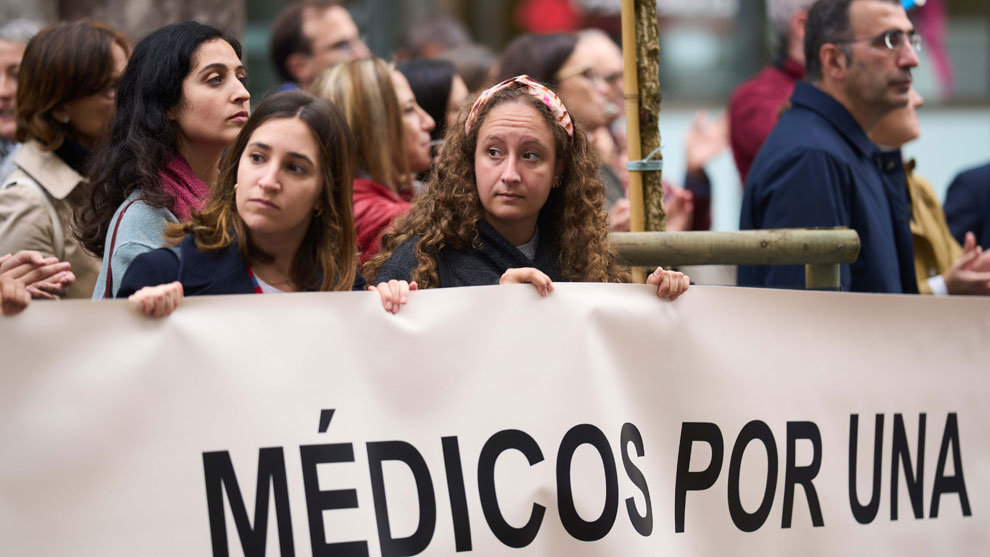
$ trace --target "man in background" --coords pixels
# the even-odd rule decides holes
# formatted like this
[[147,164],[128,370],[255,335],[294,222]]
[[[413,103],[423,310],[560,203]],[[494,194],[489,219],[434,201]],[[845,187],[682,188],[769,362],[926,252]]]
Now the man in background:
[[17,83],[20,65],[27,43],[41,29],[41,25],[30,20],[18,19],[9,22],[0,27],[0,185],[13,170],[13,158],[18,146],[15,140],[16,123],[15,118]]
[[796,82],[804,77],[805,71],[804,41],[805,35],[805,23],[812,0],[766,0],[767,16],[777,36],[778,51],[775,62],[753,78],[741,84],[732,94],[729,105],[730,145],[741,180],[745,183],[748,172],[757,153],[776,124],[782,109],[793,92]]
[[[840,269],[841,289],[864,292],[917,293],[910,225],[910,205],[905,188],[887,188],[879,166],[884,163],[868,134],[891,110],[908,105],[912,83],[911,69],[917,66],[920,39],[898,0],[818,0],[809,11],[805,36],[806,81],[797,82],[791,101],[792,107],[783,114],[754,161],[745,184],[740,229],[762,229],[847,226],[858,231],[861,247],[857,261]],[[739,285],[799,288],[804,284],[804,267],[790,266],[740,266]]]
[[283,83],[279,91],[307,88],[323,70],[335,64],[370,57],[370,51],[360,37],[357,27],[349,13],[342,5],[340,0],[306,0],[285,6],[272,25],[270,50],[273,63]]

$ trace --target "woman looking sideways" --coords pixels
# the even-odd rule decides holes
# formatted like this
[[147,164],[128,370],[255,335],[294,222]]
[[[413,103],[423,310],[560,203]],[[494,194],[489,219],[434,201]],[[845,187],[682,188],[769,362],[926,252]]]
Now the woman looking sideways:
[[[355,144],[342,114],[331,102],[297,91],[276,94],[260,104],[230,149],[210,202],[202,212],[195,212],[188,222],[168,226],[167,237],[176,247],[158,249],[137,257],[123,278],[118,297],[130,297],[132,303],[149,316],[160,317],[171,313],[184,295],[271,293],[306,291],[342,291],[362,288],[365,283],[355,268],[356,253],[351,206],[352,163]],[[379,290],[386,309],[396,312],[411,287],[397,284],[393,298],[391,286],[385,285]]]
[[414,176],[429,169],[431,164],[430,132],[435,126],[433,119],[419,106],[405,77],[380,59],[367,59],[333,66],[322,73],[310,88],[314,95],[333,101],[344,113],[357,141],[357,161],[358,175],[354,182],[354,217],[361,262],[367,261],[377,250],[380,235],[397,217],[405,214],[415,193]]
[[163,246],[165,225],[189,218],[192,211],[202,207],[216,179],[220,156],[247,122],[250,95],[243,84],[246,78],[239,43],[212,27],[194,22],[184,22],[157,29],[137,44],[118,88],[116,115],[106,142],[94,157],[91,176],[92,196],[76,222],[77,237],[87,250],[104,259],[92,298],[97,299],[113,297],[129,264],[137,255]]
[[456,73],[454,65],[449,61],[437,59],[418,59],[397,63],[397,69],[407,80],[417,102],[436,124],[430,135],[434,145],[441,143],[448,129],[456,124],[457,117],[469,94],[463,79]]
[[[598,176],[599,160],[579,124],[575,125],[563,104],[552,91],[523,75],[507,80],[482,93],[450,133],[429,183],[414,203],[410,214],[397,222],[395,228],[382,239],[382,251],[364,268],[365,276],[378,281],[411,280],[423,287],[442,287],[532,282],[543,296],[552,290],[552,281],[627,282],[630,275],[618,265],[609,241],[603,201],[604,191]],[[689,287],[686,275],[657,268],[647,281],[658,287],[657,296],[673,301]]]
[[91,152],[104,136],[113,112],[117,85],[126,64],[129,46],[124,36],[98,22],[80,21],[60,24],[42,30],[28,43],[20,68],[16,107],[17,141],[24,143],[14,158],[15,170],[0,190],[0,254],[28,250],[69,262],[75,276],[67,271],[31,294],[40,297],[62,296],[85,299],[91,295],[101,265],[71,235],[72,214],[86,204],[86,189],[83,174]]

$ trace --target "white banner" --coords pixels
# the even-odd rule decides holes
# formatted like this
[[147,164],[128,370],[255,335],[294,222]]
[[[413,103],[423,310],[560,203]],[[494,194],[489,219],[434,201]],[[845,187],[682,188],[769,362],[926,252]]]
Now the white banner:
[[660,303],[646,286],[559,284],[546,300],[528,286],[468,288],[416,292],[397,317],[383,312],[376,294],[360,293],[190,298],[166,320],[143,319],[121,302],[35,303],[18,317],[0,319],[0,553],[7,555],[505,555],[985,555],[990,547],[990,301],[693,287],[678,303]]

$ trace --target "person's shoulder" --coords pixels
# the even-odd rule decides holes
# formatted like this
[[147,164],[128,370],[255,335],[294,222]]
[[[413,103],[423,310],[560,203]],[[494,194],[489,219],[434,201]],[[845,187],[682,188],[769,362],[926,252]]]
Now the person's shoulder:
[[799,143],[789,143],[771,144],[769,139],[754,161],[747,178],[745,189],[754,192],[787,185],[804,188],[813,183],[831,183],[828,176],[837,172],[843,174],[848,172],[848,163],[838,156],[830,149],[821,146]]
[[1,204],[5,205],[18,202],[23,203],[41,203],[44,195],[40,185],[20,168],[16,168],[8,177],[0,187],[0,199],[4,200]]
[[125,212],[122,218],[122,222],[154,221],[169,222],[178,222],[178,220],[170,210],[166,208],[153,206],[148,203],[143,199],[130,197],[124,203],[120,209],[127,207]]
[[392,252],[389,257],[379,270],[375,280],[380,283],[390,280],[411,280],[412,272],[418,263],[416,252],[416,247],[421,237],[418,235],[414,235],[401,242]]
[[146,286],[155,286],[168,283],[178,279],[180,260],[178,255],[173,248],[159,248],[137,255],[127,268],[120,285],[115,295],[118,298],[125,298]]
[[964,187],[980,188],[990,191],[990,163],[965,170],[957,175],[952,181],[952,185],[958,185]]
[[786,99],[793,90],[795,80],[786,76],[776,66],[771,65],[766,67],[753,77],[739,84],[733,92],[730,99],[730,105],[746,101],[755,102],[765,101],[768,95],[772,97],[779,97]]
[[117,229],[117,244],[136,243],[156,248],[162,246],[162,240],[165,229],[168,224],[178,223],[178,219],[166,208],[152,206],[142,199],[132,194],[117,210],[109,232]]
[[806,152],[822,151],[838,159],[845,159],[853,156],[848,143],[835,128],[818,114],[799,106],[792,106],[782,113],[778,122],[768,137],[760,153],[762,155],[764,150],[771,155],[778,153],[796,156]]
[[353,182],[353,195],[355,204],[372,204],[376,205],[385,204],[407,204],[408,202],[394,192],[390,190],[383,185],[369,179],[363,178],[356,178]]

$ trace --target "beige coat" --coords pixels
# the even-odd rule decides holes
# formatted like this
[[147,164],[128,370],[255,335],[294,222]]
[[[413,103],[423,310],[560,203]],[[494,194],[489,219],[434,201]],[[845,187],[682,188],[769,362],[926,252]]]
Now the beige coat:
[[921,294],[932,294],[927,279],[943,273],[963,254],[963,249],[950,233],[943,210],[930,183],[924,178],[914,173],[915,164],[912,159],[905,167],[912,209],[911,228],[914,246],[914,258],[919,290]]
[[[43,151],[37,141],[31,140],[23,145],[14,159],[15,169],[0,190],[0,255],[25,250],[36,250],[47,256],[53,255],[71,263],[71,269],[77,280],[68,290],[67,298],[90,298],[100,267],[100,261],[87,253],[72,235],[71,226],[73,208],[80,206],[86,188],[78,187],[86,181],[54,153]],[[53,214],[57,216],[57,227],[53,219]],[[57,239],[61,234],[61,243]]]

